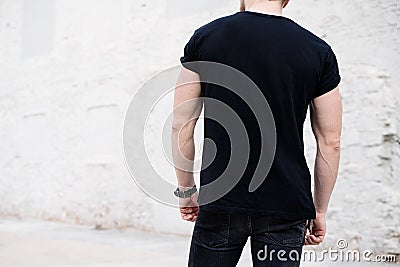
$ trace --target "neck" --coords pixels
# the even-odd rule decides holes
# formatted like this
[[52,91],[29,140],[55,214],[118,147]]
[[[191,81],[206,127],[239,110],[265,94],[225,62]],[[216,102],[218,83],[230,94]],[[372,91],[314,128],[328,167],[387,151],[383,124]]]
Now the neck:
[[261,13],[281,16],[282,14],[282,6],[281,1],[266,1],[261,0],[259,1],[255,1],[254,4],[253,4],[248,7],[246,7],[246,11],[249,11]]

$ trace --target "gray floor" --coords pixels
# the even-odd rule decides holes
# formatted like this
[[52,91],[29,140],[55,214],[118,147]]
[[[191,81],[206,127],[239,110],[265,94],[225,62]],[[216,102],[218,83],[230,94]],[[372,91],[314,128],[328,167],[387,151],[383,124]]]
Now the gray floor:
[[[139,266],[154,266],[158,267],[167,266],[186,266],[190,237],[139,232],[131,230],[120,231],[116,230],[96,230],[85,227],[60,224],[48,222],[26,221],[20,221],[12,219],[2,219],[0,223],[0,266],[9,267],[69,267],[73,266],[86,267],[116,267]],[[334,263],[327,261],[322,263],[314,263],[304,262],[301,266],[309,267],[314,266],[365,266],[367,263]],[[250,250],[247,243],[238,266],[242,267],[251,265]],[[380,267],[384,265],[376,263],[371,266]],[[398,266],[396,265],[385,265],[386,266]]]

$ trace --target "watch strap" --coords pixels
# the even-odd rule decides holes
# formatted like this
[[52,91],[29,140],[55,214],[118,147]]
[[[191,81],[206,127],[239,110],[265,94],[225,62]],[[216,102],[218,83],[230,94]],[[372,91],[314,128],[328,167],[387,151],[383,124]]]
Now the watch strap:
[[175,196],[182,198],[187,198],[194,194],[197,190],[196,185],[192,186],[194,187],[184,190],[180,190],[178,186],[174,192]]

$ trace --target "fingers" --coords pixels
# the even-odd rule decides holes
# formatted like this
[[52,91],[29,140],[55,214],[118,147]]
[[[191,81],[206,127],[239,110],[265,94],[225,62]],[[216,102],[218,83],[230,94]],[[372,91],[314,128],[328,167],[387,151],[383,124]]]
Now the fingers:
[[188,221],[193,222],[197,219],[197,215],[195,214],[184,214],[180,217],[182,217],[182,219]]
[[187,203],[182,202],[178,205],[182,208],[187,208],[187,209],[191,208],[193,209],[199,206],[197,205],[199,204],[191,202],[187,202]]
[[197,219],[198,209],[199,208],[180,208],[181,215],[182,219],[188,221],[193,222]]
[[323,235],[317,236],[316,235],[307,233],[305,237],[305,245],[318,245],[323,242],[324,237]]
[[184,214],[188,214],[197,213],[198,211],[198,207],[191,208],[189,207],[190,208],[186,207],[181,207],[180,210],[181,213]]
[[197,217],[196,215],[192,215],[191,218],[189,215],[189,219],[188,217],[187,221],[194,222],[196,221]]

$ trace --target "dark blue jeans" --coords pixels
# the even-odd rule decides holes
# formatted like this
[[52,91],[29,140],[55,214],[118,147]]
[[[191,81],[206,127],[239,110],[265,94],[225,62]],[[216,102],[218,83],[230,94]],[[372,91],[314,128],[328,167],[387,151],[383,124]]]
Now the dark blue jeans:
[[236,266],[239,260],[244,246],[250,236],[250,242],[253,266],[272,266],[276,267],[285,266],[299,266],[301,259],[302,249],[305,239],[306,220],[296,221],[284,220],[268,217],[254,217],[239,213],[221,212],[213,212],[202,209],[200,205],[199,213],[195,223],[192,237],[189,255],[188,267],[231,267]]

